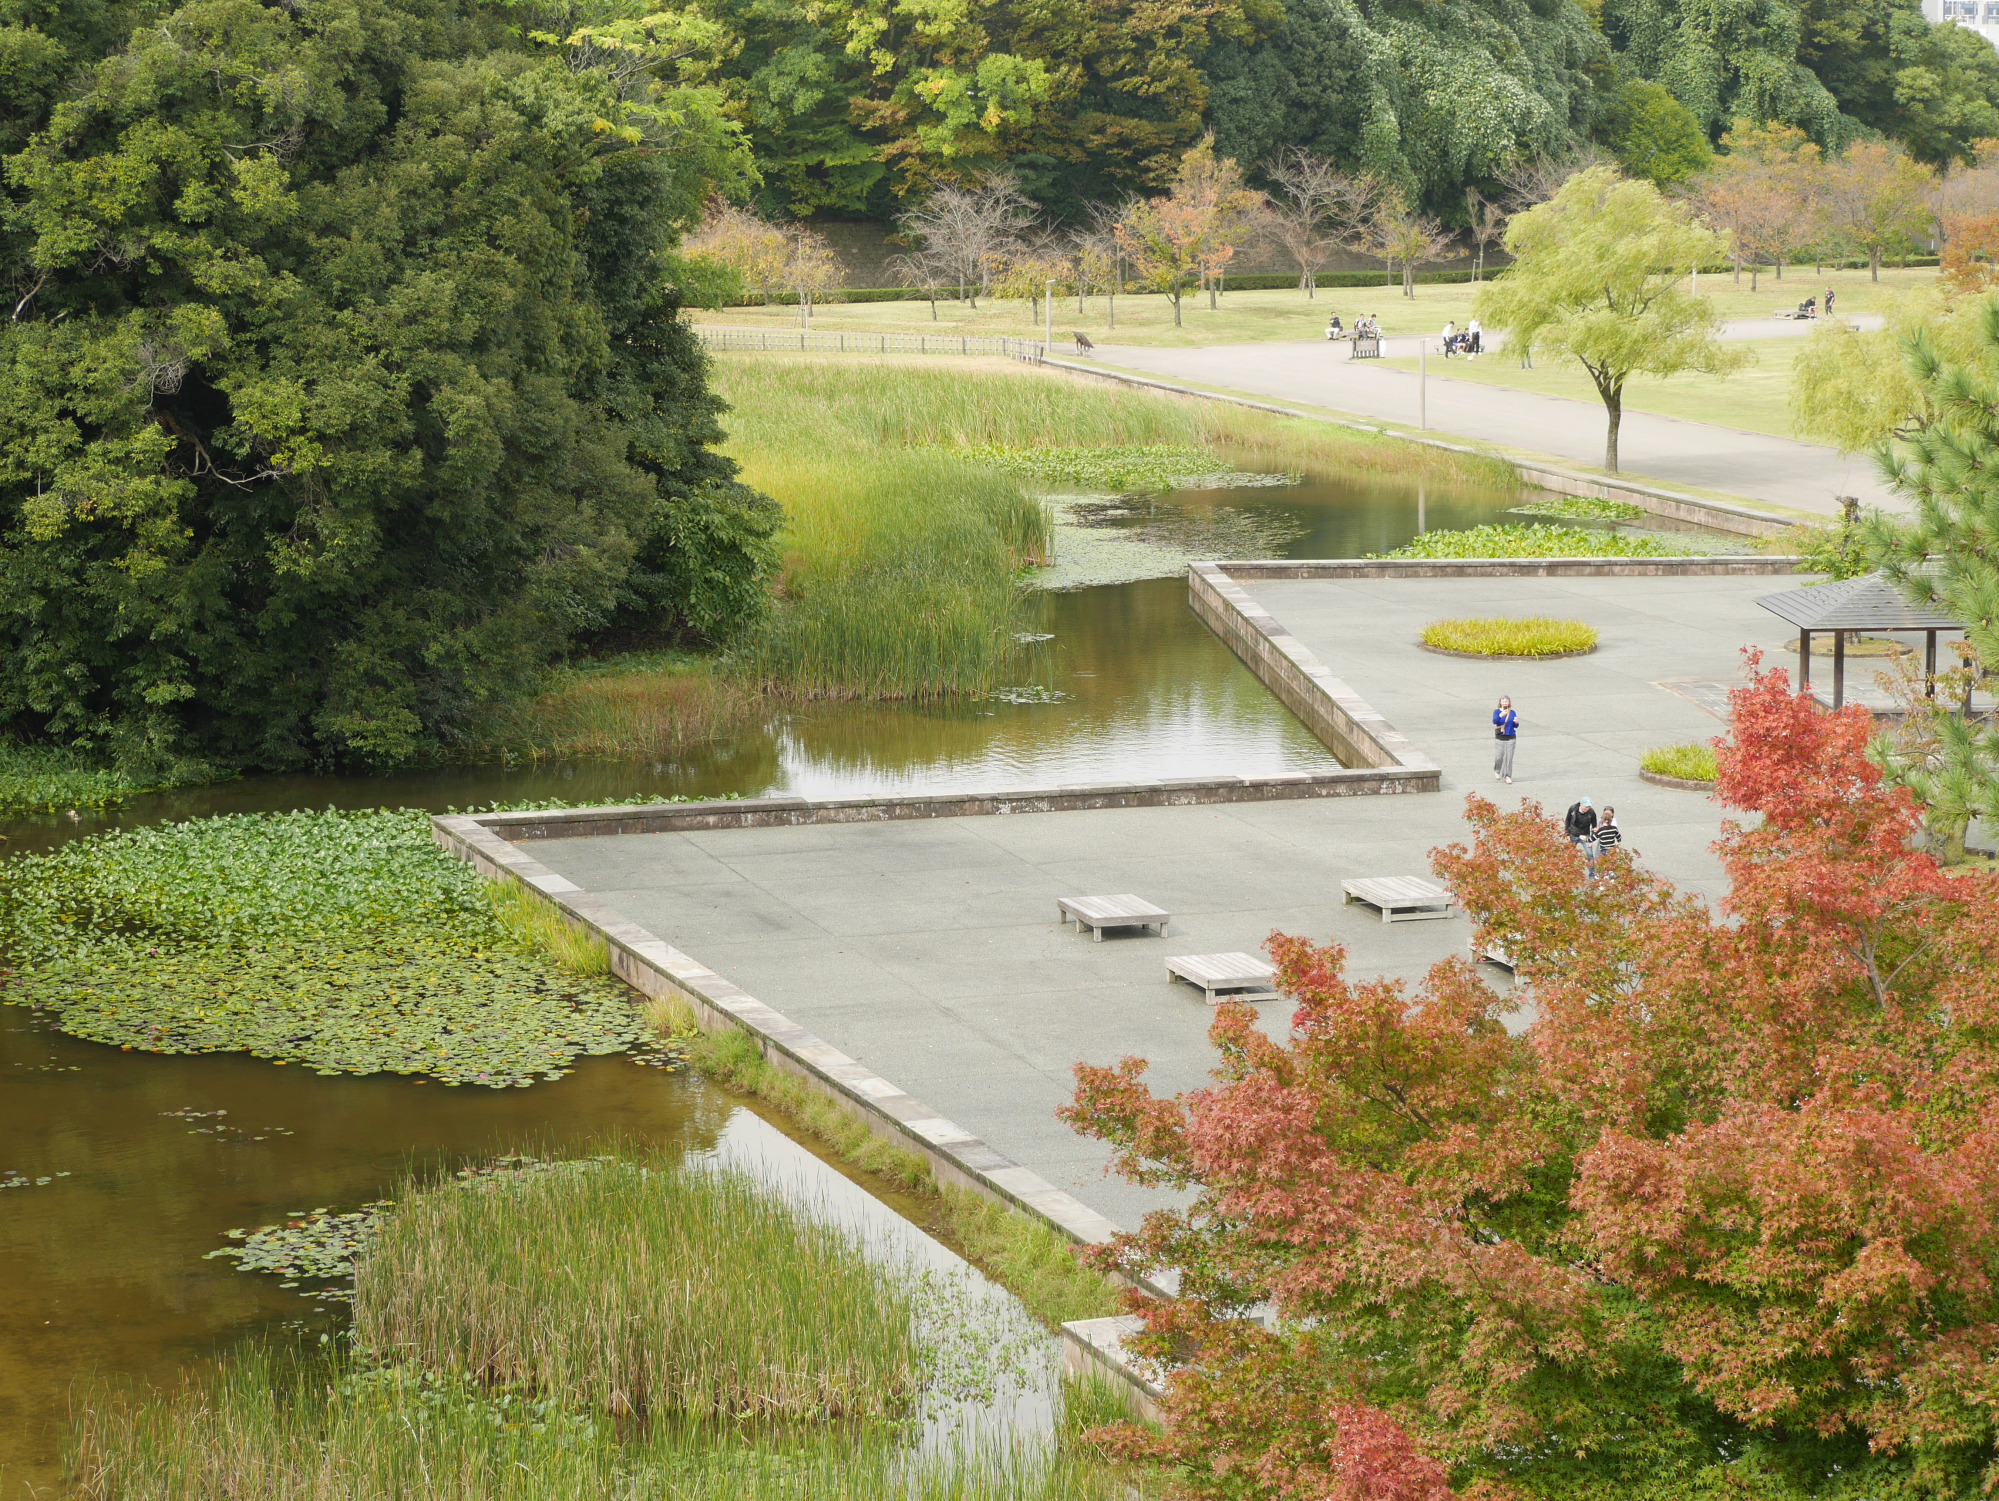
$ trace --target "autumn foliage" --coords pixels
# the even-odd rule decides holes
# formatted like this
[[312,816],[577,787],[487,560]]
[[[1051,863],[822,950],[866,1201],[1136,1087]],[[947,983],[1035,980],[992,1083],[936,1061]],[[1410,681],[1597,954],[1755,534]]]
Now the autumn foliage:
[[1124,1432],[1119,1445],[1176,1467],[1196,1493],[1426,1501],[1450,1495],[1973,1495],[1993,1487],[1999,1352],[1999,888],[1989,877],[1949,878],[1910,844],[1919,812],[1864,759],[1871,722],[1862,708],[1828,716],[1791,692],[1781,670],[1736,693],[1733,738],[1719,748],[1718,798],[1760,819],[1727,826],[1717,848],[1730,886],[1717,911],[1648,874],[1628,851],[1606,854],[1594,882],[1549,816],[1468,800],[1472,842],[1433,855],[1483,937],[1506,946],[1522,984],[1502,995],[1461,958],[1434,967],[1419,994],[1345,976],[1343,950],[1274,934],[1281,984],[1299,1000],[1287,1043],[1269,1040],[1246,1005],[1221,1008],[1211,1035],[1222,1056],[1212,1087],[1170,1099],[1145,1088],[1142,1060],[1080,1069],[1071,1123],[1114,1144],[1126,1175],[1195,1192],[1187,1211],[1157,1214],[1102,1254],[1125,1269],[1180,1268],[1181,1297],[1144,1306],[1151,1351],[1176,1364],[1164,1435]]

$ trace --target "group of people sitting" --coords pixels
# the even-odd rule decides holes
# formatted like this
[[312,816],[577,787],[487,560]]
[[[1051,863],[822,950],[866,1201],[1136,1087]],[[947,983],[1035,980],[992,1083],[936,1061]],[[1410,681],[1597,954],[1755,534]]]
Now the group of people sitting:
[[[1351,332],[1351,337],[1379,339],[1381,335],[1378,319],[1375,315],[1364,315],[1357,319]],[[1325,336],[1328,340],[1339,340],[1349,336],[1337,313],[1330,315]]]
[[[1802,319],[1816,319],[1819,315],[1819,303],[1817,297],[1809,297],[1799,305],[1794,317]],[[1828,287],[1824,297],[1823,311],[1826,317],[1831,317],[1834,311],[1835,291]]]
[[1454,320],[1448,320],[1442,331],[1443,351],[1447,359],[1458,353],[1474,359],[1482,351],[1482,332],[1480,323],[1473,318],[1462,331],[1456,327]]

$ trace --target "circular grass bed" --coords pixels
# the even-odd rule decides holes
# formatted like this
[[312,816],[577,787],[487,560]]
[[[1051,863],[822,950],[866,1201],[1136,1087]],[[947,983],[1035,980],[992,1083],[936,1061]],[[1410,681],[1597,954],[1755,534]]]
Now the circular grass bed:
[[1713,748],[1702,741],[1649,749],[1641,757],[1641,778],[1656,784],[1702,791],[1712,790],[1716,777],[1716,760]]
[[1422,629],[1422,644],[1432,651],[1459,656],[1506,660],[1537,660],[1577,656],[1596,650],[1597,631],[1584,622],[1543,617],[1519,618],[1463,618],[1432,622]]

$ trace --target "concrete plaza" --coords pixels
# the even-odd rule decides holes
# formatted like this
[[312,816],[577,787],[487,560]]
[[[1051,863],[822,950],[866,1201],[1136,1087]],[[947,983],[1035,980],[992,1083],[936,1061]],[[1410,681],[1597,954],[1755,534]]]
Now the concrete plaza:
[[[1465,792],[1539,801],[1556,815],[1580,794],[1616,806],[1634,854],[1681,886],[1715,896],[1720,875],[1710,850],[1721,812],[1703,795],[1642,783],[1636,761],[1643,748],[1719,734],[1718,693],[1737,682],[1744,643],[1779,652],[1789,629],[1752,602],[1795,581],[1765,578],[1525,578],[1258,582],[1252,596],[1443,767],[1443,793],[536,840],[535,858],[1048,1179],[1126,1226],[1165,1197],[1102,1176],[1107,1153],[1055,1121],[1076,1061],[1148,1057],[1155,1087],[1183,1089],[1203,1084],[1213,1056],[1204,1036],[1212,1013],[1193,988],[1167,982],[1166,956],[1258,948],[1273,929],[1347,945],[1353,974],[1418,980],[1431,964],[1467,945],[1464,919],[1382,924],[1370,908],[1341,905],[1342,878],[1426,873],[1429,849],[1459,837]],[[1416,642],[1421,624],[1444,615],[1546,614],[1587,619],[1601,634],[1596,654],[1551,663],[1486,663],[1426,653]],[[1101,944],[1058,924],[1058,896],[1135,892],[1173,913],[1169,938],[1114,931]],[[1488,713],[1499,692],[1510,693],[1523,718],[1515,786],[1494,786]],[[1282,1031],[1289,1007],[1261,1006],[1269,1029]]]

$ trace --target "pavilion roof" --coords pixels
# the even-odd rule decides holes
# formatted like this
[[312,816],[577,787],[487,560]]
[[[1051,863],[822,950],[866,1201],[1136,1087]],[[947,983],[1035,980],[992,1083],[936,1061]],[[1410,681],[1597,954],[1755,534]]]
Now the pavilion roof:
[[1961,630],[1965,627],[1941,606],[1915,603],[1884,575],[1878,572],[1859,577],[1801,588],[1759,598],[1757,604],[1806,631],[1868,631]]

